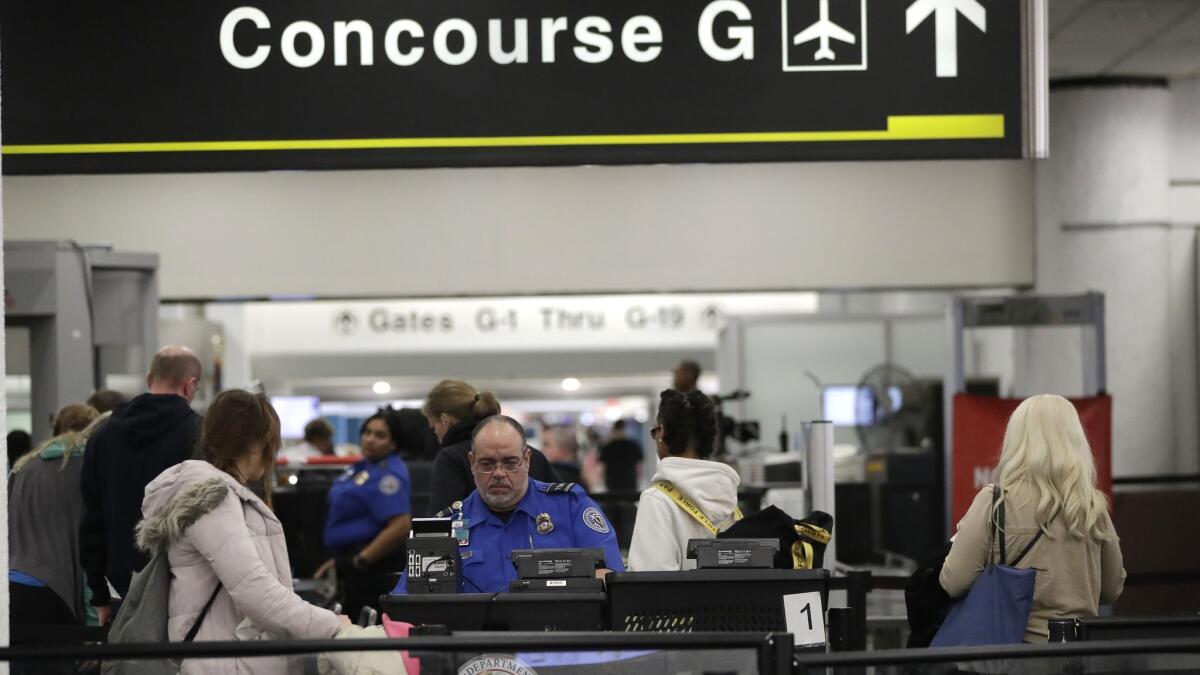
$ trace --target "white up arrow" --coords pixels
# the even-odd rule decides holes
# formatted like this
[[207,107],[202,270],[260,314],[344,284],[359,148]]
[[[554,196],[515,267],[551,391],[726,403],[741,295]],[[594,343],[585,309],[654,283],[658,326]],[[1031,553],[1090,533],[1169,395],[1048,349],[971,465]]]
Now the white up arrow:
[[976,0],[917,0],[906,9],[906,33],[909,34],[929,16],[935,13],[936,73],[937,77],[957,77],[957,16],[960,12],[972,23],[982,31],[986,33],[986,9]]

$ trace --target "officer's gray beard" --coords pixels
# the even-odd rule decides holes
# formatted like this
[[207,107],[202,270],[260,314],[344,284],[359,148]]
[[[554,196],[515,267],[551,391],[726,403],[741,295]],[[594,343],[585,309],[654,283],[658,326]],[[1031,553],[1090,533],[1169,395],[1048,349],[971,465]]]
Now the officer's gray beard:
[[480,496],[487,507],[493,511],[505,511],[512,510],[520,501],[524,496],[528,488],[528,480],[521,486],[513,486],[512,492],[507,495],[493,495],[490,491],[486,490],[480,491]]

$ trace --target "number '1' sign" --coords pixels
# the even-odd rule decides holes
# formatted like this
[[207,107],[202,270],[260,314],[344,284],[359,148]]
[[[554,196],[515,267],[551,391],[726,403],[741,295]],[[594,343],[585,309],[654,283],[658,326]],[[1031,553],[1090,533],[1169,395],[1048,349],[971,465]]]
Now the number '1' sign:
[[784,611],[787,631],[794,636],[794,645],[801,646],[822,645],[826,643],[825,622],[825,614],[822,603],[821,594],[816,592],[783,595]]

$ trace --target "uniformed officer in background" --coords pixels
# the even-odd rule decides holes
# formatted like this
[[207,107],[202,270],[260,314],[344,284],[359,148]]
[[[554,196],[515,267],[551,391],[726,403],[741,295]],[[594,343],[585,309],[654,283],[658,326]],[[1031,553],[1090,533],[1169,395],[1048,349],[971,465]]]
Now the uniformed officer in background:
[[[504,592],[517,577],[510,555],[513,550],[557,548],[600,548],[604,550],[607,568],[619,572],[624,570],[615,532],[602,511],[580,486],[572,483],[545,483],[529,478],[530,449],[526,446],[524,428],[515,420],[502,414],[484,419],[475,429],[469,461],[476,488],[451,514],[459,537],[462,592]],[[406,592],[406,578],[393,592]]]
[[353,465],[331,487],[328,497],[329,510],[324,530],[325,545],[335,557],[320,567],[314,575],[319,578],[335,567],[340,581],[344,582],[345,606],[348,615],[356,618],[364,605],[375,606],[379,596],[388,592],[396,582],[396,576],[404,570],[406,561],[405,542],[411,529],[411,485],[408,470],[398,453],[397,441],[401,436],[401,420],[394,410],[384,409],[367,419],[361,429],[362,459]]

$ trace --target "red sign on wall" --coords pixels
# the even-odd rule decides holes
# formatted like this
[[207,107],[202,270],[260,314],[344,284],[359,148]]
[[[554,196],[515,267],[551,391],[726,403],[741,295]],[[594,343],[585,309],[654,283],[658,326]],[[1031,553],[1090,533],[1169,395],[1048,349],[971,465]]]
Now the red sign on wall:
[[[952,523],[954,528],[966,512],[975,496],[984,485],[993,482],[1008,420],[1023,399],[1015,399],[956,394],[953,403],[953,452],[951,478]],[[1071,399],[1077,410],[1091,447],[1097,471],[1098,487],[1111,498],[1112,491],[1111,442],[1112,398],[1106,395]]]

